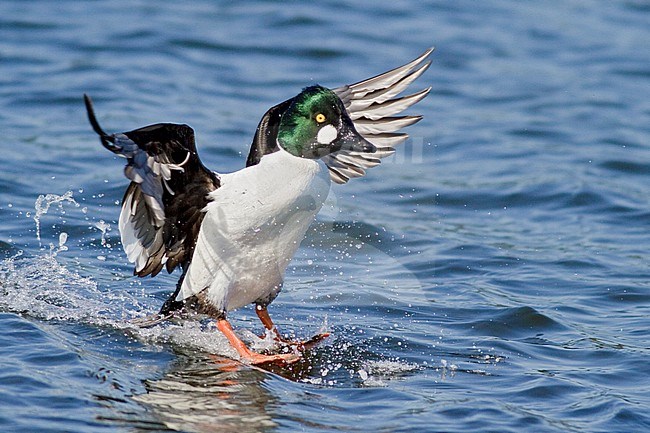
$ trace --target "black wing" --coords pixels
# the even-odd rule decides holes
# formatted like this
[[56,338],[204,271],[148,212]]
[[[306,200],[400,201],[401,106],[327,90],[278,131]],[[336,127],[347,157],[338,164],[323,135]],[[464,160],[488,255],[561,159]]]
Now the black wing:
[[127,159],[124,175],[132,181],[124,196],[119,222],[121,239],[129,261],[135,264],[134,274],[139,276],[156,275],[165,267],[171,273],[179,264],[185,269],[190,261],[204,214],[203,210],[209,201],[208,194],[220,187],[220,180],[217,174],[207,169],[199,159],[196,149],[193,129],[186,125],[163,123],[151,125],[128,132],[109,135],[102,130],[95,116],[91,99],[84,95],[89,121],[106,149]]

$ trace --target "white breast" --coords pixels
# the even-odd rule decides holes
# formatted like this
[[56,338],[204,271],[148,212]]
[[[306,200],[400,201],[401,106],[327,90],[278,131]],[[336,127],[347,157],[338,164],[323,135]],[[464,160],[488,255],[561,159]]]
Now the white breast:
[[221,177],[222,186],[211,194],[212,201],[207,207],[207,213],[202,224],[192,261],[177,300],[185,299],[208,288],[207,297],[215,308],[225,311],[238,308],[270,295],[280,289],[286,267],[300,244],[306,231],[328,195],[330,183],[328,171],[323,162],[295,157],[284,150],[262,157],[259,164]]

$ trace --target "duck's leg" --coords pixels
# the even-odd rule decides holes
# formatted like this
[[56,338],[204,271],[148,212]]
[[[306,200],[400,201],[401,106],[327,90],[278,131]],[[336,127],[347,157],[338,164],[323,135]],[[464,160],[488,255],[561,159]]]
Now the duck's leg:
[[274,334],[274,340],[287,343],[291,343],[285,340],[278,331],[269,314],[267,308],[259,304],[255,306],[255,310],[258,317],[266,329],[270,331]]
[[285,339],[278,331],[270,316],[266,307],[258,304],[255,308],[255,310],[258,316],[265,328],[274,334],[274,340],[285,345],[296,346],[298,350],[302,351],[303,350],[308,349],[329,336],[329,333],[322,333],[316,335],[307,341],[293,341]]
[[292,353],[287,354],[265,355],[250,350],[246,345],[234,332],[229,322],[225,318],[217,319],[217,327],[227,338],[232,346],[236,350],[243,361],[252,364],[260,364],[272,362],[281,362],[289,364],[297,361],[301,358],[299,355]]

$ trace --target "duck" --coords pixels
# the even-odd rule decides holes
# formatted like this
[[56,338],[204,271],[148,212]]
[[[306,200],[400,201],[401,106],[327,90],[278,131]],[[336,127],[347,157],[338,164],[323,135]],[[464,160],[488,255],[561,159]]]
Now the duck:
[[[92,99],[84,93],[84,100],[89,122],[104,148],[127,160],[123,173],[130,182],[123,197],[118,223],[121,242],[129,262],[134,264],[134,276],[157,276],[163,269],[170,273],[179,269],[180,275],[174,291],[148,325],[155,325],[187,310],[210,316],[243,362],[250,364],[281,363],[290,364],[300,359],[306,347],[327,337],[329,333],[319,334],[307,342],[285,340],[271,318],[267,309],[282,290],[286,269],[327,197],[332,183],[342,184],[365,175],[367,170],[376,166],[409,137],[402,129],[421,121],[421,115],[396,115],[427,97],[431,87],[403,96],[402,92],[429,68],[432,47],[408,63],[373,77],[351,84],[330,88],[316,84],[306,87],[295,96],[270,108],[261,118],[253,138],[244,168],[231,173],[219,173],[206,168],[197,152],[194,130],[186,124],[158,123],[121,133],[107,134],[97,120]],[[266,331],[277,342],[294,348],[280,353],[255,352],[237,335],[228,319],[229,312],[254,303],[256,313]]]

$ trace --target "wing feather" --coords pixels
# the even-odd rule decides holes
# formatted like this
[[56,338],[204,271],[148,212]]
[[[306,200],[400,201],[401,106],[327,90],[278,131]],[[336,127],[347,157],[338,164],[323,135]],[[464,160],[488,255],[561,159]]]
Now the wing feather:
[[356,130],[363,135],[374,135],[393,132],[416,123],[423,118],[420,116],[403,116],[399,117],[385,117],[378,120],[373,120],[365,118],[361,118],[354,122]]
[[357,83],[343,86],[333,89],[342,101],[358,132],[377,147],[377,151],[373,153],[363,153],[347,151],[341,151],[323,158],[330,171],[331,179],[337,183],[345,183],[351,178],[363,176],[366,169],[378,165],[381,159],[394,153],[394,146],[401,144],[408,139],[408,134],[398,131],[421,120],[422,116],[395,116],[423,99],[430,92],[431,86],[408,96],[398,97],[404,90],[427,70],[431,63],[428,59],[434,49],[430,48],[409,63],[384,73]]
[[352,112],[350,115],[353,120],[365,118],[370,120],[377,121],[389,116],[399,113],[423,99],[429,92],[431,88],[427,88],[414,94],[399,98],[392,99],[379,103],[374,103],[367,107],[356,112]]
[[404,65],[378,75],[347,86],[356,94],[356,98],[365,96],[367,93],[381,89],[385,89],[391,87],[405,77],[417,70],[428,67],[431,62],[425,62],[435,48],[429,48],[419,56],[410,62]]
[[185,268],[190,261],[204,214],[203,210],[209,201],[208,194],[220,187],[220,178],[204,166],[197,155],[193,129],[186,125],[163,123],[151,125],[128,132],[109,135],[103,131],[96,119],[90,97],[84,96],[90,122],[105,148],[128,160],[124,171],[125,175],[131,182],[125,193],[119,220],[121,240],[129,261],[134,263],[134,274],[139,276],[156,275],[165,267],[169,273],[179,265]]

